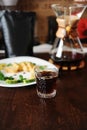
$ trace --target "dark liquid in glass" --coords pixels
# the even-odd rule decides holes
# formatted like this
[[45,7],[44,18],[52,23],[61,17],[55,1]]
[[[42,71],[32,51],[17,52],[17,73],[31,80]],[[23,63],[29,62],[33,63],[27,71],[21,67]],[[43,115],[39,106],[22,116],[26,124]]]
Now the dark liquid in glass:
[[40,72],[37,76],[36,78],[37,84],[37,88],[38,92],[45,94],[49,94],[53,92],[54,91],[56,86],[57,74],[55,72],[49,71],[42,71],[44,72]]
[[83,60],[84,62],[85,55],[80,53],[75,52],[73,53],[70,51],[64,51],[62,54],[62,58],[60,58],[56,57],[56,54],[51,55],[52,60],[59,65],[61,69],[64,69],[64,66],[68,71],[68,69],[72,69],[74,67],[76,70],[79,66],[80,67],[81,64]]

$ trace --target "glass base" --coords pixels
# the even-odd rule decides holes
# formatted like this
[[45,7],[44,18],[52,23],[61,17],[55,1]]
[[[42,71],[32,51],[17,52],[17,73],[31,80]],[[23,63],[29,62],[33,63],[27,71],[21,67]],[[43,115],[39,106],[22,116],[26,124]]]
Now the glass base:
[[69,63],[66,65],[62,64],[61,66],[61,63],[56,62],[51,59],[49,59],[49,62],[56,65],[56,67],[57,67],[62,70],[74,70],[81,69],[85,67],[85,62],[86,61],[82,60],[77,64],[76,63],[70,64]]
[[44,93],[42,93],[37,90],[37,95],[41,98],[52,98],[56,96],[56,90],[55,90],[51,93],[50,94]]

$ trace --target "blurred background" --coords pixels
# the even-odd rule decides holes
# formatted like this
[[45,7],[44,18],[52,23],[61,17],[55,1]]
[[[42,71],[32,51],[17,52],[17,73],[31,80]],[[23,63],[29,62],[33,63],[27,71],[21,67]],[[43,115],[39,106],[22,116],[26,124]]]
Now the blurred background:
[[[0,0],[0,10],[8,9],[12,10],[16,10],[31,11],[35,11],[37,16],[36,20],[35,31],[35,36],[34,36],[37,42],[43,43],[47,43],[52,44],[53,39],[55,38],[55,34],[57,26],[55,16],[52,9],[51,8],[51,4],[56,3],[63,4],[61,5],[66,4],[66,5],[72,2],[72,3],[74,2],[78,2],[78,0],[75,1],[71,0],[60,0],[62,1],[58,0],[13,0],[13,2],[12,4],[12,0]],[[86,9],[82,17],[83,21],[82,19],[79,24],[79,29],[77,30],[81,31],[79,35],[80,35],[81,39],[86,39],[87,37],[87,9]],[[81,3],[79,0],[79,3],[87,4],[87,0],[81,0]]]

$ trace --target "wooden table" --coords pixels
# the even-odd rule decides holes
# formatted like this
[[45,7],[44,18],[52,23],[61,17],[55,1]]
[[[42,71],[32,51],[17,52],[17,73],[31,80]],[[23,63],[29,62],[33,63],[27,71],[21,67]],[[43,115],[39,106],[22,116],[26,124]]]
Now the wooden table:
[[[55,98],[49,99],[42,99],[37,96],[36,91],[36,85],[18,88],[10,88],[0,87],[0,130],[87,130],[87,64],[86,62],[86,66],[82,69],[75,71],[66,71],[61,73],[60,76],[57,81],[57,94]],[[49,56],[45,55],[46,54],[40,55],[38,53],[38,57],[48,60]]]

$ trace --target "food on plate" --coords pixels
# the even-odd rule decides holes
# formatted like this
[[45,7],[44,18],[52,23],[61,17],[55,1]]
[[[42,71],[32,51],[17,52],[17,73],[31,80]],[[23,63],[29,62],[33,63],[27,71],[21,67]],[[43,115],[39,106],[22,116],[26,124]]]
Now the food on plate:
[[18,63],[13,63],[4,67],[3,70],[8,73],[17,73],[21,71],[28,72],[32,71],[33,69],[34,71],[35,64],[30,62],[26,62],[28,61],[24,62],[26,61]]
[[[4,81],[4,82],[9,84],[22,83],[30,83],[35,81],[34,67],[35,68],[37,66],[41,67],[42,69],[47,66],[43,65],[44,66],[37,65],[36,64],[28,61],[23,61],[18,63],[15,62],[6,64],[7,63],[1,63],[0,66],[0,81]],[[23,76],[25,75],[28,74],[28,77]],[[15,76],[15,75],[17,75],[16,79]]]
[[0,70],[1,70],[7,65],[5,63],[1,63],[0,66]]

